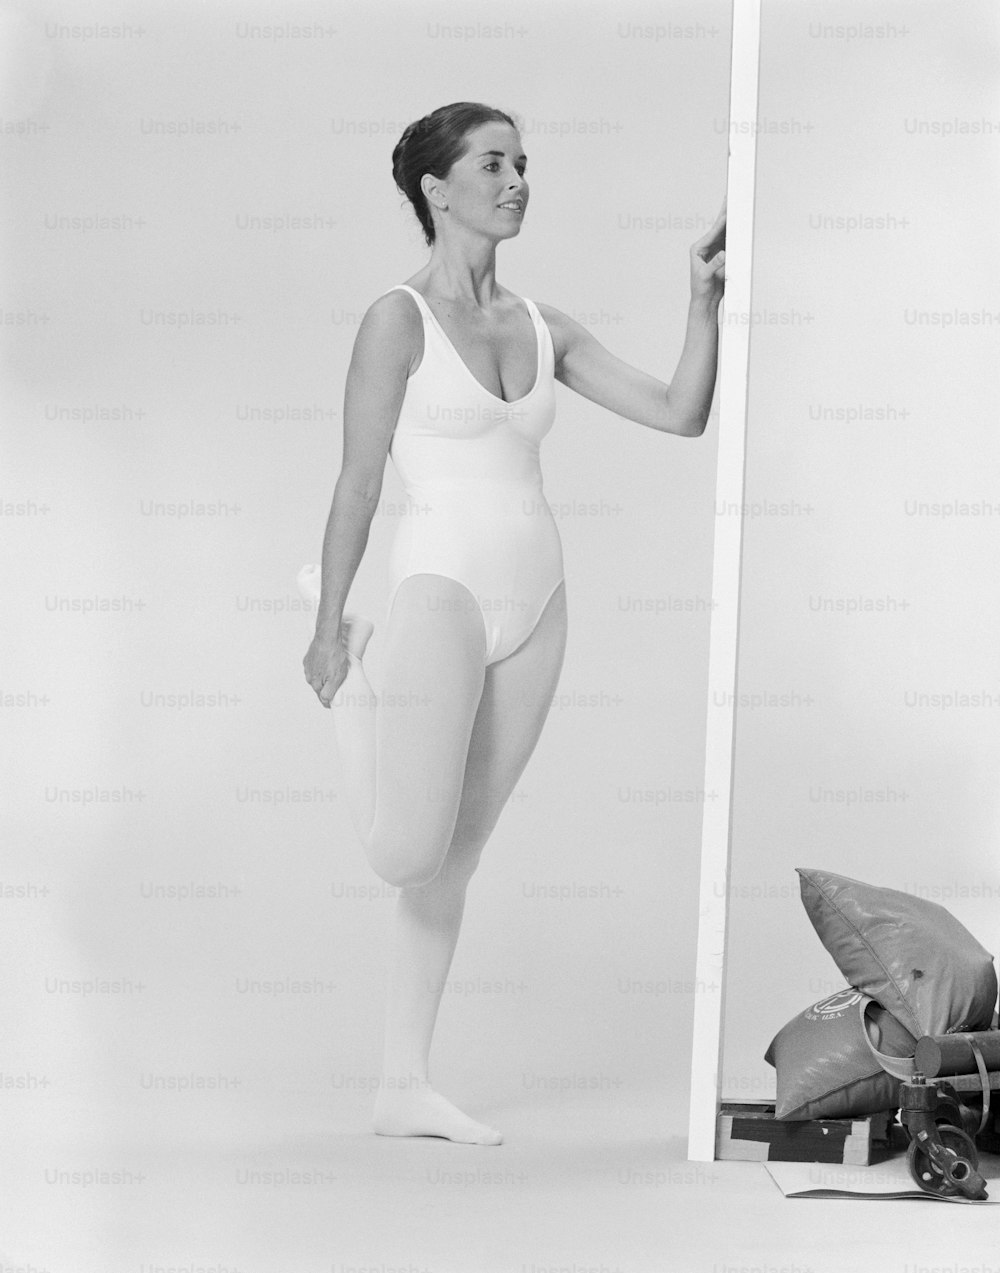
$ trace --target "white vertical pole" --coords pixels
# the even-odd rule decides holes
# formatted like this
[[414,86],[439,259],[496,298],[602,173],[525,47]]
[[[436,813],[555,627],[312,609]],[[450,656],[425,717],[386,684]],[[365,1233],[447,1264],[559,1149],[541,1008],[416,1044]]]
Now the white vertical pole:
[[699,922],[695,984],[688,1156],[693,1161],[714,1161],[721,1074],[729,862],[730,851],[740,569],[742,547],[748,366],[751,325],[751,283],[760,21],[760,0],[733,0],[727,191],[726,274],[720,341],[718,462],[709,663],[704,791],[717,793],[717,799],[703,801]]

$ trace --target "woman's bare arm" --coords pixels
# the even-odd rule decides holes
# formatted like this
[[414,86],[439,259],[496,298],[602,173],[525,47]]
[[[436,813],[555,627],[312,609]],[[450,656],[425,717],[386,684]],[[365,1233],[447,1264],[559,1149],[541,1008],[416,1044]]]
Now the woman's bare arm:
[[626,418],[655,429],[683,436],[698,436],[704,431],[714,394],[718,346],[718,308],[723,295],[725,255],[725,203],[712,228],[691,247],[691,294],[685,340],[675,373],[669,384],[627,363],[610,352],[580,323],[550,306],[538,306],[553,336],[557,379],[571,389]]
[[420,317],[412,302],[402,292],[392,291],[374,301],[359,326],[345,387],[342,467],[336,483],[324,537],[321,574],[321,596],[316,625],[316,640],[327,645],[338,641],[344,605],[365,550],[381,490],[390,442],[405,392],[407,375],[422,351],[422,327]]

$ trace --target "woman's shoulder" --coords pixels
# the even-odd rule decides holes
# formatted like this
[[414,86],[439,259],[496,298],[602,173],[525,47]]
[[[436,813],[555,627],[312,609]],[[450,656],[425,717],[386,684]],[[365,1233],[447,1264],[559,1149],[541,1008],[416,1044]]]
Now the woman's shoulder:
[[563,326],[570,321],[567,315],[552,305],[539,301],[533,301],[540,314],[550,328]]
[[373,315],[383,321],[396,319],[419,318],[419,311],[411,293],[405,289],[409,285],[399,284],[377,296],[368,307],[365,316]]
[[398,341],[415,339],[422,330],[422,318],[414,298],[407,292],[398,287],[380,294],[372,301],[363,315],[358,334],[378,340]]
[[378,296],[370,303],[359,324],[354,347],[354,359],[361,364],[371,363],[388,370],[396,366],[402,368],[412,366],[423,353],[423,327],[422,318],[413,298],[403,290],[390,290]]
[[566,313],[551,305],[538,301],[533,301],[551,336],[555,356],[557,365],[581,330],[580,324]]

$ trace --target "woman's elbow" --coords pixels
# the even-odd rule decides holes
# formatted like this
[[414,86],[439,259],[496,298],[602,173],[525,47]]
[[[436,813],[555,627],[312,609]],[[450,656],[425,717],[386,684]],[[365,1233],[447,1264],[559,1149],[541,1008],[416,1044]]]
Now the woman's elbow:
[[336,484],[336,491],[341,497],[373,509],[377,504],[381,493],[382,481],[382,473],[376,474],[365,471],[345,468],[341,471]]
[[699,416],[680,416],[670,415],[664,427],[664,430],[677,436],[695,438],[703,435],[707,426],[707,417]]

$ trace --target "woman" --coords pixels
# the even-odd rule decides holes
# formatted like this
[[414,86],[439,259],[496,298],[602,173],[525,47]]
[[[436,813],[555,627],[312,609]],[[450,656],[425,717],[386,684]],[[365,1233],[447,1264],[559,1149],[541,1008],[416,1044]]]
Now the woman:
[[[343,460],[324,539],[322,567],[306,567],[299,576],[304,592],[320,595],[315,636],[304,659],[306,679],[326,708],[334,702],[335,729],[356,827],[375,872],[398,888],[385,1036],[384,1073],[373,1118],[376,1132],[388,1135],[433,1135],[467,1143],[500,1144],[500,1133],[469,1117],[429,1086],[428,1055],[437,1011],[459,931],[466,889],[488,837],[535,747],[561,671],[567,624],[560,537],[543,495],[537,448],[555,418],[554,379],[631,421],[691,438],[704,432],[716,375],[717,309],[723,292],[725,211],[691,250],[691,299],[684,348],[670,386],[611,355],[584,327],[557,310],[516,296],[495,281],[496,245],[519,234],[529,199],[525,156],[514,120],[501,111],[473,103],[454,103],[407,127],[393,154],[393,175],[423,227],[431,258],[410,280],[374,300],[359,328],[346,383]],[[360,662],[373,624],[342,612],[378,502],[387,453],[391,455],[411,498],[391,551],[382,694],[378,704]]]

